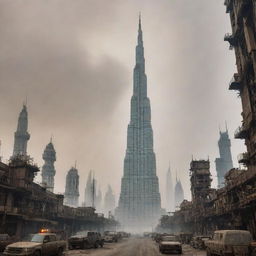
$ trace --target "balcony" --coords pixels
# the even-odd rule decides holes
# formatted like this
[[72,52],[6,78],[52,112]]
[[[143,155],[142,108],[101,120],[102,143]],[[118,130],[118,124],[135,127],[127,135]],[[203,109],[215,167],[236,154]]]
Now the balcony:
[[238,75],[236,72],[230,82],[229,86],[229,90],[239,90],[240,92],[241,88],[241,83],[239,75]]
[[225,0],[224,3],[224,4],[226,7],[226,13],[229,13],[231,11],[232,5],[231,4],[232,0]]
[[250,158],[248,153],[246,152],[247,153],[242,153],[238,155],[238,163],[246,165],[248,164]]
[[225,41],[229,42],[230,46],[229,49],[231,50],[236,46],[238,45],[237,38],[235,34],[226,33],[224,37],[224,41]]
[[236,131],[235,132],[234,137],[237,139],[244,139],[248,138],[248,129],[243,125],[239,127],[238,127]]

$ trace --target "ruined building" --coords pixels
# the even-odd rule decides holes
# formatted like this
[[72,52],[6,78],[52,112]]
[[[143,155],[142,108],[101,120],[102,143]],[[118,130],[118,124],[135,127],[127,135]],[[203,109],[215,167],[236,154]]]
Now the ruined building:
[[180,207],[180,211],[175,212],[174,216],[164,216],[161,220],[160,227],[172,230],[189,231],[195,233],[202,234],[213,233],[214,230],[221,229],[248,229],[256,240],[256,216],[255,212],[256,194],[256,130],[255,126],[256,120],[256,76],[256,0],[225,0],[226,10],[230,15],[232,29],[232,33],[225,35],[225,41],[230,42],[230,48],[235,50],[237,69],[229,85],[229,89],[237,91],[242,100],[242,124],[235,133],[235,138],[245,139],[245,144],[247,148],[247,152],[242,153],[238,158],[239,163],[245,167],[238,169],[232,169],[225,174],[225,186],[217,190],[211,189],[206,199],[201,203],[202,207],[198,207],[195,202],[187,202]]
[[22,111],[20,113],[18,121],[17,129],[15,133],[14,144],[13,157],[17,156],[18,155],[27,155],[27,143],[30,137],[30,135],[28,132],[28,116],[27,109],[26,105],[23,105]]
[[184,191],[180,180],[176,178],[176,183],[174,191],[174,200],[175,208],[178,207],[179,207],[179,206],[184,199]]
[[218,143],[220,157],[215,160],[217,176],[218,178],[218,187],[220,188],[224,186],[224,177],[227,172],[233,168],[233,165],[231,151],[231,144],[228,133],[228,132],[227,128],[225,132],[221,132],[220,130],[220,137]]
[[138,39],[136,49],[136,63],[133,75],[133,95],[131,99],[131,111],[130,122],[128,126],[127,137],[127,147],[124,162],[124,171],[121,186],[121,192],[118,207],[116,211],[117,217],[121,224],[130,228],[139,228],[152,226],[157,222],[160,215],[161,202],[159,190],[159,185],[158,178],[156,174],[156,163],[155,154],[153,148],[153,133],[151,123],[151,114],[150,101],[147,95],[147,78],[145,72],[145,65],[143,41],[142,35],[141,20],[139,22]]
[[76,207],[78,206],[79,192],[79,178],[78,171],[76,168],[72,167],[68,172],[66,178],[66,182],[64,202],[65,205]]
[[53,192],[54,188],[54,177],[56,173],[55,166],[54,168],[54,163],[56,160],[56,154],[52,141],[50,141],[50,142],[46,147],[43,154],[43,158],[45,162],[42,168],[42,183],[49,191]]
[[211,186],[211,180],[212,182],[210,171],[210,164],[209,160],[192,160],[190,164],[190,176],[192,200],[194,202],[202,202],[207,201]]
[[168,213],[168,211],[170,212],[174,211],[175,207],[174,198],[174,190],[172,181],[172,177],[170,168],[170,164],[167,172],[166,181],[166,209]]
[[109,214],[114,214],[115,204],[115,197],[113,193],[112,189],[110,185],[108,185],[108,188],[104,198],[104,206],[105,216],[109,216]]

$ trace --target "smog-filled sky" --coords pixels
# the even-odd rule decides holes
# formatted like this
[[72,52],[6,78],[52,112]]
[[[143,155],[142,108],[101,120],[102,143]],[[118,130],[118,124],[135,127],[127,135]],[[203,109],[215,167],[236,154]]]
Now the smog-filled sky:
[[[148,83],[148,92],[151,102],[154,137],[154,146],[163,207],[165,206],[165,178],[170,160],[173,181],[177,173],[183,184],[186,198],[190,200],[189,166],[192,156],[196,159],[210,158],[213,178],[213,186],[216,186],[215,159],[218,155],[219,125],[223,130],[227,121],[232,144],[233,162],[237,166],[237,154],[245,150],[242,141],[232,139],[234,132],[241,122],[241,103],[236,93],[228,90],[228,84],[236,69],[234,53],[223,39],[225,33],[231,31],[229,17],[225,12],[223,0],[107,0],[0,0],[0,110],[1,120],[0,124],[1,154],[5,162],[12,153],[14,132],[17,126],[18,115],[26,98],[28,107],[30,140],[28,146],[28,152],[39,166],[43,166],[42,153],[51,136],[57,153],[55,185],[55,192],[64,192],[66,172],[77,162],[80,178],[80,202],[83,201],[85,184],[90,168],[95,171],[96,178],[105,192],[108,183],[112,186],[118,200],[123,169],[123,162],[126,146],[126,135],[130,112],[130,100],[132,93],[132,77],[135,60],[135,51],[139,12],[142,12],[142,22]],[[41,173],[35,180],[41,182]]]

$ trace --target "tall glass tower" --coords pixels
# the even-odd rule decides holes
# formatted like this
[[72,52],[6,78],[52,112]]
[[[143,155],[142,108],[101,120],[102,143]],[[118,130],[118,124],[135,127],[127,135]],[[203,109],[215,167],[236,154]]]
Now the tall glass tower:
[[117,218],[124,227],[132,229],[152,228],[157,222],[160,216],[161,203],[158,178],[156,174],[156,163],[155,154],[153,150],[153,133],[151,123],[151,114],[150,101],[147,95],[147,78],[145,72],[145,66],[144,51],[141,24],[141,19],[139,20],[138,39],[136,50],[136,63],[133,74],[133,94],[131,100],[131,111],[130,122],[128,126],[127,137],[127,147],[124,162],[124,173],[122,178],[121,191],[118,207],[116,211]]

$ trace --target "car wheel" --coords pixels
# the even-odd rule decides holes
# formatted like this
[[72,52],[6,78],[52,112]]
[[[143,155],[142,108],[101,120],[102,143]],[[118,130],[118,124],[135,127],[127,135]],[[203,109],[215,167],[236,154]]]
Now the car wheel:
[[57,256],[62,256],[63,254],[63,250],[64,249],[60,248],[58,250]]
[[206,250],[207,256],[212,256],[212,255],[209,249]]
[[36,250],[33,254],[33,256],[41,256],[41,252],[37,250],[37,252]]
[[100,245],[101,247],[102,249],[104,245],[104,244],[102,241]]
[[94,245],[94,248],[97,249],[99,245],[98,246],[98,242],[97,241]]

